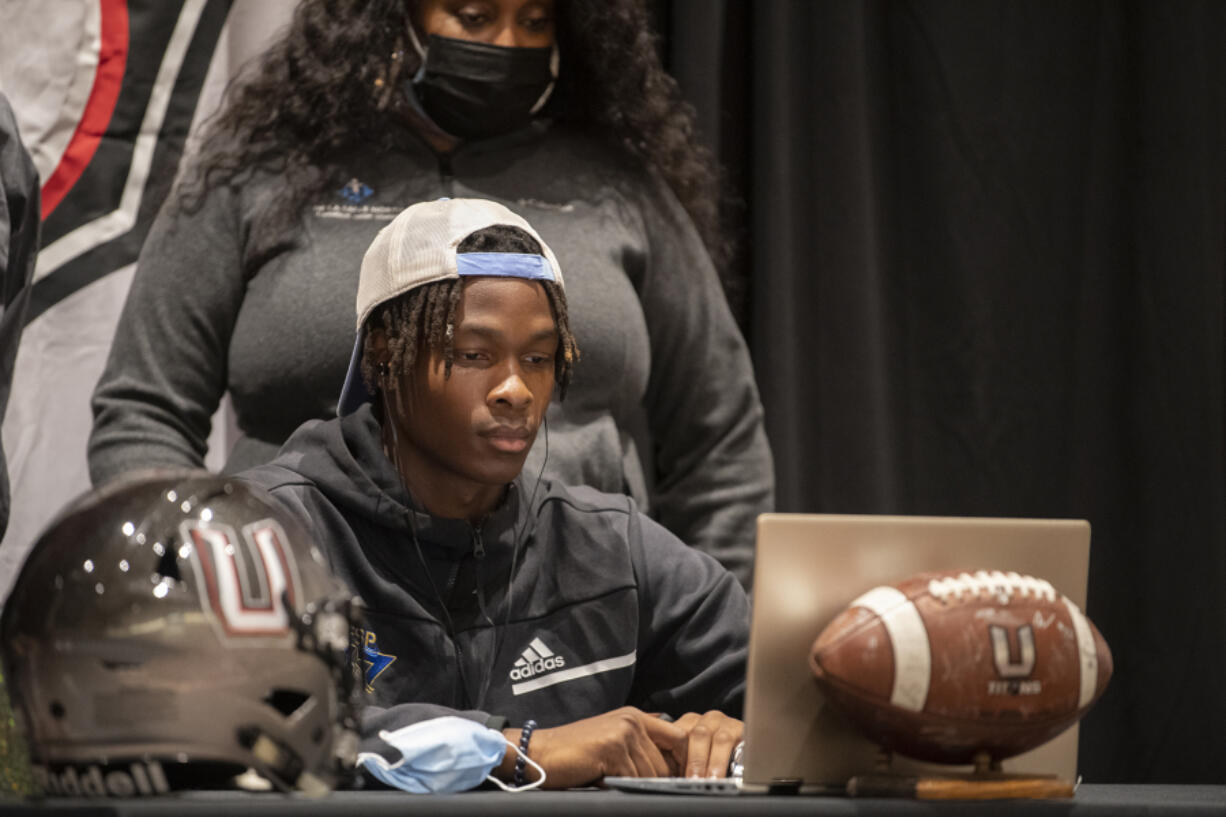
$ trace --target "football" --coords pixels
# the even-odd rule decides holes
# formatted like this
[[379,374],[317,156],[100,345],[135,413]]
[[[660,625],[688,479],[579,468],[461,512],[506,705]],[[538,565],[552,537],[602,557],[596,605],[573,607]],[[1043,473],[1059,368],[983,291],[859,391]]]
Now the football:
[[876,587],[857,598],[825,628],[810,649],[809,664],[824,695],[871,739],[885,748],[913,758],[941,763],[968,764],[986,755],[994,761],[1025,752],[1053,738],[1079,720],[1102,694],[1112,674],[1112,657],[1104,638],[1078,607],[1043,579],[1000,570],[922,572],[896,584]]

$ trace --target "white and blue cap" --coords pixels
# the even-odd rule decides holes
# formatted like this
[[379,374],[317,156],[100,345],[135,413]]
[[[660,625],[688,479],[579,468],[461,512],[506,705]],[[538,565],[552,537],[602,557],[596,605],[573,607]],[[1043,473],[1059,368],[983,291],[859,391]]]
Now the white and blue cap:
[[[563,286],[562,273],[553,252],[527,221],[500,204],[489,200],[456,198],[417,203],[405,209],[378,233],[365,254],[361,266],[356,304],[356,340],[338,405],[338,415],[345,416],[373,398],[360,373],[367,318],[377,306],[420,286],[444,280],[481,276],[512,277],[553,282]],[[498,225],[517,227],[530,235],[540,244],[542,254],[491,252],[457,253],[457,247],[475,231]]]

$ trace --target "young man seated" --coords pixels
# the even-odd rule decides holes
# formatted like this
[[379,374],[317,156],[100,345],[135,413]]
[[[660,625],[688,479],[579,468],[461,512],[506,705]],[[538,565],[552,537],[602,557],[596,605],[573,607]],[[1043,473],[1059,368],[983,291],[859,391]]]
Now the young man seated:
[[682,543],[625,497],[558,485],[521,469],[539,431],[549,440],[545,414],[556,387],[562,397],[579,354],[568,323],[562,273],[551,251],[525,220],[492,201],[451,199],[412,205],[379,233],[362,262],[357,303],[359,335],[336,421],[307,423],[289,440],[274,463],[244,473],[309,523],[336,571],[367,604],[365,629],[353,641],[365,680],[361,763],[382,782],[412,791],[458,790],[493,779],[558,788],[591,784],[606,775],[723,777],[740,738],[748,633],[748,603],[739,583],[712,558]]

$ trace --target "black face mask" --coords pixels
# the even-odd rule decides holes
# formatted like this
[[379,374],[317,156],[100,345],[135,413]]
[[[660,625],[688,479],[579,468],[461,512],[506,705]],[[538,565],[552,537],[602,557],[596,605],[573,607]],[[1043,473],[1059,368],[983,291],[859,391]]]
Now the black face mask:
[[422,66],[412,82],[423,109],[441,128],[455,136],[466,138],[486,137],[509,132],[525,126],[544,104],[552,90],[556,75],[556,48],[524,48],[499,46],[431,35]]

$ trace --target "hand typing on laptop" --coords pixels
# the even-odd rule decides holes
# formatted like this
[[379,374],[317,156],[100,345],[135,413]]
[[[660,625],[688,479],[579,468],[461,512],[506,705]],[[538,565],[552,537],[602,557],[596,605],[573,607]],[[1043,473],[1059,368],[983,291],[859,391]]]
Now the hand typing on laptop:
[[[721,778],[726,775],[733,749],[741,739],[743,723],[720,712],[688,713],[674,723],[627,705],[607,713],[554,728],[535,730],[531,737],[531,756],[546,772],[545,788],[567,788],[591,784],[606,776],[663,777],[683,775],[690,777]],[[509,750],[498,775],[510,779],[517,754]],[[521,734],[519,729],[508,729],[503,732],[509,743],[519,745]],[[529,783],[540,775],[533,769],[526,774]]]
[[675,723],[687,734],[685,759],[679,766],[685,777],[721,778],[726,776],[735,749],[742,739],[745,728],[742,721],[729,717],[718,711],[713,710],[701,715],[689,712]]

